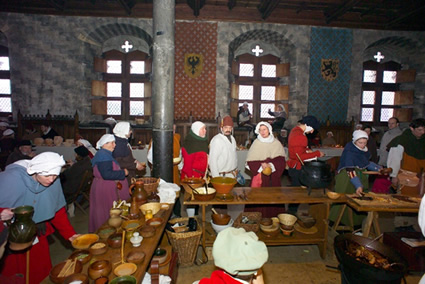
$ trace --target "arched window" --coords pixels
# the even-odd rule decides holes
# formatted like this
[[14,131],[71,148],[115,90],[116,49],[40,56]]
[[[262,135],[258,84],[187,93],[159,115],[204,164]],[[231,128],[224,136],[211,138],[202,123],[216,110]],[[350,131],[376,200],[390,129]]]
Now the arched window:
[[362,122],[377,125],[385,123],[393,116],[398,117],[400,121],[410,121],[412,114],[412,108],[410,107],[413,103],[413,91],[409,90],[404,90],[401,83],[414,82],[415,74],[414,70],[401,70],[401,65],[393,61],[382,63],[372,61],[368,61],[363,63],[363,76],[360,121]]
[[0,113],[4,115],[10,115],[12,112],[12,108],[11,97],[12,93],[11,89],[10,70],[8,48],[4,46],[0,46]]
[[148,118],[151,114],[151,86],[150,79],[151,61],[146,53],[140,51],[136,51],[125,53],[115,50],[111,50],[104,53],[102,59],[95,60],[95,70],[103,73],[103,81],[93,81],[92,90],[93,95],[103,97],[92,101],[92,112],[96,114],[101,114],[105,117],[113,117],[120,120],[133,120],[138,117]]

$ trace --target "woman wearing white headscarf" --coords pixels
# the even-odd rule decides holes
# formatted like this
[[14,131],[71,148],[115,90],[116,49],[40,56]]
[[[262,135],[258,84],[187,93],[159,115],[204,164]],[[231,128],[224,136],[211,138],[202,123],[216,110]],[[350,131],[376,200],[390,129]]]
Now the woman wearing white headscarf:
[[206,135],[206,125],[200,121],[195,121],[191,126],[191,128],[188,134],[185,138],[182,145],[182,154],[184,163],[183,167],[181,171],[181,179],[188,177],[204,177],[205,175],[208,164],[208,155],[209,151],[208,146],[208,139]]
[[89,232],[94,232],[102,225],[106,222],[109,217],[109,213],[114,201],[118,199],[122,200],[126,200],[130,198],[126,177],[128,173],[127,169],[121,169],[119,164],[112,155],[116,145],[115,142],[115,137],[111,134],[104,134],[97,143],[96,148],[99,149],[92,160],[93,172],[94,177],[90,193],[90,209]]
[[[69,222],[65,208],[66,203],[58,176],[62,167],[65,163],[63,157],[56,153],[50,152],[45,152],[36,156],[30,160],[21,160],[7,166],[5,171],[0,173],[0,212],[2,208],[13,208],[25,205],[30,205],[34,207],[34,214],[32,219],[36,224],[38,229],[37,236],[38,241],[27,251],[16,252],[12,253],[8,250],[2,260],[4,262],[0,269],[0,274],[9,278],[13,281],[19,280],[28,283],[40,283],[43,279],[47,277],[52,266],[50,256],[47,236],[52,234],[56,228],[64,239],[71,241],[78,236]],[[29,275],[27,273],[26,263],[29,255]],[[25,279],[27,274],[30,279]]]
[[270,115],[276,118],[275,119],[272,123],[272,127],[273,131],[276,131],[282,129],[286,120],[287,116],[284,105],[282,104],[278,104],[277,107],[277,111],[273,112],[272,112],[270,108],[268,111],[269,115]]
[[77,146],[83,146],[89,150],[89,155],[91,159],[94,157],[97,151],[96,150],[91,144],[90,142],[84,139],[79,139],[77,142]]
[[128,180],[136,175],[136,169],[140,171],[145,168],[145,164],[140,162],[133,157],[131,146],[129,145],[128,140],[133,132],[130,127],[130,123],[124,121],[116,124],[113,130],[116,146],[113,152],[113,156],[119,164],[121,168],[126,168],[129,172],[128,176]]

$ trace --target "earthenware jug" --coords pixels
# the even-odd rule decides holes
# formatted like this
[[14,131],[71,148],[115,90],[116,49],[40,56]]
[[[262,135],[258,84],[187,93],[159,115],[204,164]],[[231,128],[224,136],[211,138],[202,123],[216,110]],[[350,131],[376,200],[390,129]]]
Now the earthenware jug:
[[108,220],[108,224],[113,227],[117,228],[120,227],[121,223],[122,223],[122,219],[120,215],[122,211],[121,210],[121,209],[116,208],[112,208],[110,211],[110,217]]
[[136,202],[138,206],[137,208],[138,208],[142,205],[147,202],[147,198],[148,196],[145,190],[144,189],[144,183],[141,181],[136,181],[136,182],[132,184],[129,188],[129,192],[132,197],[132,199]]
[[32,219],[34,212],[34,208],[31,206],[21,206],[14,209],[13,210],[15,217],[15,221],[12,223],[9,222],[9,235],[8,239],[9,241],[9,245],[12,250],[22,250],[28,248],[33,242],[36,235],[37,229],[35,224]]

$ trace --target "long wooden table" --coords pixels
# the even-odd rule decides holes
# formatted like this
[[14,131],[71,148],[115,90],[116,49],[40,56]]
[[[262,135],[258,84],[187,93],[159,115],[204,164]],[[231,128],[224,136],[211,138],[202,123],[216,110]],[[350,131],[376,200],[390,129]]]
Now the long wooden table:
[[[184,198],[184,205],[200,205],[202,213],[202,245],[205,250],[205,246],[212,246],[215,239],[215,234],[211,233],[212,231],[210,224],[206,222],[206,206],[211,205],[254,204],[310,204],[310,215],[316,219],[316,224],[318,232],[314,234],[303,234],[297,231],[290,237],[286,237],[281,234],[275,237],[269,237],[260,231],[256,233],[262,241],[271,246],[282,245],[317,244],[322,258],[326,257],[326,248],[328,233],[327,225],[328,221],[330,204],[335,203],[341,203],[345,202],[345,196],[337,200],[332,200],[323,194],[323,190],[313,190],[309,196],[306,188],[298,187],[273,187],[261,188],[237,187],[232,190],[232,195],[240,195],[245,192],[248,200],[234,199],[230,201],[224,201],[215,199],[208,201],[203,201],[191,200],[191,196],[186,192]],[[282,212],[284,211],[282,205]]]
[[[133,275],[137,279],[137,283],[141,283],[147,270],[148,270],[153,254],[155,250],[158,246],[165,229],[165,227],[171,215],[173,208],[174,204],[170,204],[169,209],[165,210],[161,210],[153,217],[161,217],[164,221],[161,225],[156,228],[156,232],[154,236],[150,238],[144,238],[142,242],[140,247],[136,248],[132,247],[132,244],[128,241],[125,242],[125,246],[124,255],[133,250],[141,251],[145,253],[145,258],[143,262],[136,267],[138,267],[136,271]],[[108,277],[109,277],[109,281],[117,277],[113,272],[114,268],[120,263],[121,259],[121,249],[109,248],[108,247],[108,251],[103,255],[93,256],[91,260],[84,265],[82,272],[87,275],[87,271],[90,264],[97,260],[105,259],[110,261],[112,265],[112,270]],[[48,277],[41,282],[44,283],[52,283]],[[144,223],[144,219],[142,219],[143,225]]]

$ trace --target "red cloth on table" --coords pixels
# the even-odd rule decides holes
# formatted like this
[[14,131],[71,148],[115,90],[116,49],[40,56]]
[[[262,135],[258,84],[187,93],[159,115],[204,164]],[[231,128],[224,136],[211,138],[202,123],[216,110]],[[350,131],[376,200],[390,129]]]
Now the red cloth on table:
[[[56,228],[63,238],[67,240],[75,234],[76,234],[68,219],[65,207],[56,212],[55,216],[50,220],[45,222],[46,224],[46,232],[43,236],[38,236],[39,242],[29,248],[30,259],[29,276],[29,283],[33,284],[37,284],[47,277],[52,267],[47,236],[53,233]],[[16,252],[9,250],[7,250],[0,263],[0,283],[25,283],[26,269],[26,259],[28,250]]]
[[189,155],[184,147],[182,149],[182,156],[184,160],[184,163],[183,168],[181,171],[181,179],[183,179],[187,177],[199,177],[204,178],[208,163],[208,156],[206,152],[201,152],[203,151],[193,153]]
[[235,279],[223,271],[221,270],[215,270],[217,271],[213,271],[210,278],[204,278],[200,280],[199,284],[241,284],[241,282]]
[[307,150],[311,150],[308,147],[308,140],[306,136],[305,137],[304,132],[299,126],[295,126],[291,131],[288,138],[288,145],[289,159],[287,162],[289,168],[294,168],[300,170],[302,166],[296,154],[298,154],[303,161],[311,158],[320,157],[320,151],[315,151],[307,154]]

